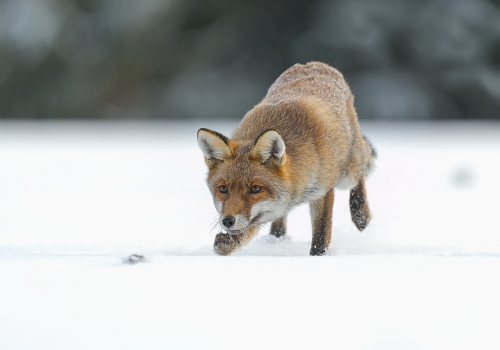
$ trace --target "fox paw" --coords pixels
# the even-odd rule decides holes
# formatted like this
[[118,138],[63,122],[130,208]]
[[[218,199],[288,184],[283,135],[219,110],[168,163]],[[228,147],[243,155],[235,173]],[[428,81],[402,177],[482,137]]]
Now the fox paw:
[[326,255],[326,247],[323,245],[314,245],[311,247],[310,254],[312,256],[319,256]]
[[238,249],[240,245],[240,241],[238,237],[239,236],[220,233],[216,236],[214,243],[214,251],[219,255],[228,255]]
[[355,225],[359,231],[363,231],[369,223],[371,218],[370,213],[368,210],[359,210],[361,211],[353,212],[352,215],[352,220]]

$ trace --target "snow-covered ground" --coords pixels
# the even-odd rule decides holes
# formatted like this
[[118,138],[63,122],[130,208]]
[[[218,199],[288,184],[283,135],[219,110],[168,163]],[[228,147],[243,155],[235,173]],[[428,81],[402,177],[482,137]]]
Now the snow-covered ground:
[[[204,181],[206,168],[196,142],[196,130],[203,126],[228,134],[235,123],[217,121],[126,123],[60,122],[44,123],[0,122],[0,349],[303,349],[314,348],[357,349],[499,349],[500,341],[500,229],[497,225],[500,193],[500,123],[456,123],[378,124],[362,122],[362,128],[378,150],[377,171],[367,180],[367,192],[374,219],[363,233],[359,233],[349,219],[348,192],[338,191],[335,195],[333,237],[328,257],[308,257],[311,232],[307,206],[299,207],[289,215],[289,236],[280,240],[268,236],[267,228],[250,244],[229,258],[214,255],[211,248],[216,232],[211,229],[216,213]],[[123,260],[132,253],[145,255],[145,262],[127,265]]]

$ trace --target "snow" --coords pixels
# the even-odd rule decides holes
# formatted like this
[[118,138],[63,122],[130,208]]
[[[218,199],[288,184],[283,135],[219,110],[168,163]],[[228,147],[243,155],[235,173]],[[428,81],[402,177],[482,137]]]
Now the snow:
[[[196,130],[203,126],[228,134],[235,123],[208,120],[188,122],[0,122],[0,281],[0,348],[5,349],[283,349],[326,348],[370,350],[377,349],[498,349],[500,318],[500,231],[497,226],[500,191],[500,123],[360,123],[379,153],[376,172],[367,180],[367,195],[374,219],[363,233],[358,232],[349,218],[348,192],[338,190],[335,195],[332,242],[328,257],[309,257],[311,230],[307,205],[298,208],[289,215],[287,238],[270,237],[266,228],[247,246],[230,257],[215,256],[211,248],[216,231],[211,229],[216,213],[204,181],[206,168],[196,142]],[[144,255],[144,262],[124,263],[131,254]]]

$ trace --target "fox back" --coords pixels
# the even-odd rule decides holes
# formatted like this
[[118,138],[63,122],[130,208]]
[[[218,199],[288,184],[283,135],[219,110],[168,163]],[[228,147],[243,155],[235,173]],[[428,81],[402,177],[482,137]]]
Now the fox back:
[[[286,214],[297,205],[306,202],[310,202],[314,227],[315,205],[331,192],[333,202],[333,188],[356,189],[362,182],[362,188],[357,190],[364,195],[364,176],[372,170],[375,153],[371,145],[361,132],[353,104],[354,98],[341,73],[326,64],[313,62],[304,65],[295,65],[286,71],[272,84],[263,100],[247,113],[229,138],[208,129],[199,129],[198,141],[209,170],[207,180],[208,186],[214,197],[214,204],[220,215],[221,226],[226,230],[225,239],[234,243],[234,250],[249,240],[259,226],[267,222],[282,223],[280,229],[284,232]],[[227,248],[218,251],[216,243],[216,252],[225,255]],[[331,224],[331,205],[329,211]]]

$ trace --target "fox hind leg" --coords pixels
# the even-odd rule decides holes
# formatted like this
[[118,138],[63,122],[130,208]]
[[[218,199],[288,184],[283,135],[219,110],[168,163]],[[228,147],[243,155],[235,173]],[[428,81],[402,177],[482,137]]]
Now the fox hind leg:
[[274,221],[271,226],[270,234],[278,238],[284,236],[286,233],[286,227],[287,217],[285,214],[285,216],[281,218]]
[[364,230],[370,221],[371,217],[370,210],[366,199],[365,178],[364,173],[359,182],[350,192],[350,208],[352,220],[358,229],[360,231]]
[[313,234],[310,255],[324,255],[329,245],[331,237],[333,203],[334,199],[334,191],[332,188],[326,195],[314,201],[310,202],[310,206]]

